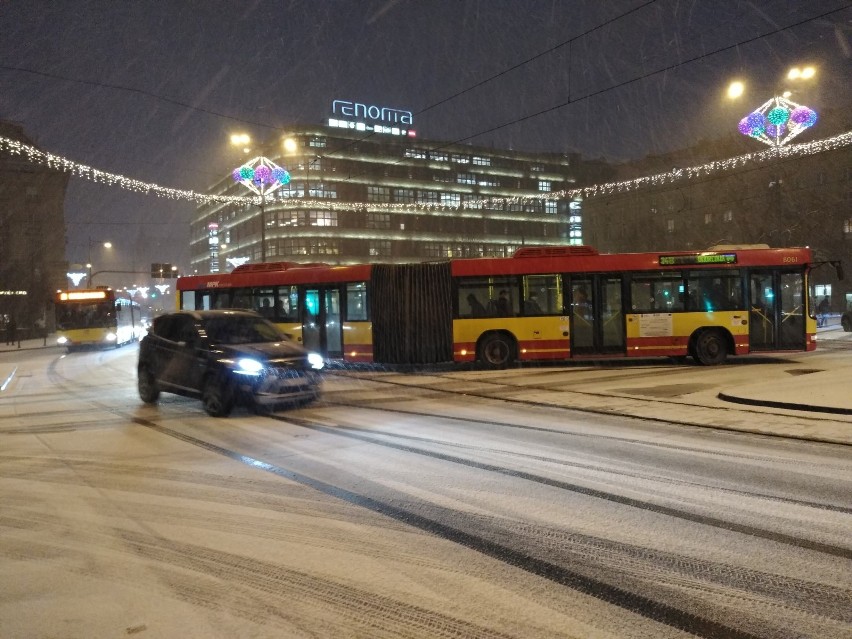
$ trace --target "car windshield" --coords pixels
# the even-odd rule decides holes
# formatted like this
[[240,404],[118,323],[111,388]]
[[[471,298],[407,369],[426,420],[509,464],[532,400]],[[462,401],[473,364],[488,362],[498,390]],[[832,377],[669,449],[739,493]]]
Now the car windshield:
[[283,341],[287,339],[273,324],[261,318],[233,316],[206,319],[203,323],[204,329],[211,343],[239,344]]

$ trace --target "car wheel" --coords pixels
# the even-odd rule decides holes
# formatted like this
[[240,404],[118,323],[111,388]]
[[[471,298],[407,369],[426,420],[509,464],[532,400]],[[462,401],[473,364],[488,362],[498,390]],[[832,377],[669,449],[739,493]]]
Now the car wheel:
[[234,392],[232,386],[226,380],[216,376],[212,376],[207,379],[204,385],[202,392],[202,402],[204,409],[210,416],[217,417],[224,417],[231,413],[234,405]]
[[484,338],[479,349],[479,360],[487,366],[494,369],[506,368],[514,358],[515,349],[513,340],[508,336],[498,333],[492,333]]
[[696,360],[701,364],[706,366],[724,364],[728,354],[728,345],[724,336],[719,331],[713,330],[705,330],[697,337],[694,348]]
[[160,391],[153,373],[146,367],[140,367],[138,370],[138,377],[137,382],[139,395],[143,402],[150,404],[156,403],[159,397]]

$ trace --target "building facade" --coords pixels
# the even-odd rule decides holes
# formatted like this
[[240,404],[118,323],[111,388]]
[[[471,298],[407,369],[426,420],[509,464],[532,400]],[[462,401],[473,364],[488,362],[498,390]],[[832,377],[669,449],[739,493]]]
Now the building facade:
[[[579,161],[577,154],[532,154],[426,140],[413,135],[414,131],[378,132],[348,126],[351,122],[330,120],[331,125],[293,127],[268,145],[262,154],[290,172],[291,181],[264,199],[264,205],[208,203],[198,206],[191,228],[191,267],[198,274],[231,270],[236,264],[262,262],[261,237],[265,238],[265,261],[321,262],[339,264],[366,262],[417,262],[451,257],[506,256],[525,244],[558,245],[582,243],[582,203],[546,197],[576,184]],[[229,175],[213,186],[208,194],[249,196],[253,194]]]
[[[65,236],[64,203],[69,175],[50,168],[30,163],[25,156],[0,155],[0,326],[14,318],[20,337],[25,338],[38,333],[44,327],[51,328],[53,324],[52,302],[54,291],[66,286]],[[0,120],[0,136],[35,146],[20,126]]]
[[[846,275],[852,272],[852,147],[847,146],[810,155],[745,165],[729,170],[721,170],[677,182],[591,198],[585,202],[584,235],[587,242],[602,251],[615,252],[702,249],[721,244],[767,244],[773,247],[810,246],[820,261],[842,260]],[[689,149],[616,166],[616,182],[669,171],[674,167],[684,168],[764,150],[764,146],[742,135],[702,142]],[[828,296],[833,311],[838,312],[852,308],[852,274],[840,281],[834,268],[825,265],[812,271],[813,294],[818,301]],[[852,124],[847,114],[827,114],[804,141],[823,139],[851,130]]]

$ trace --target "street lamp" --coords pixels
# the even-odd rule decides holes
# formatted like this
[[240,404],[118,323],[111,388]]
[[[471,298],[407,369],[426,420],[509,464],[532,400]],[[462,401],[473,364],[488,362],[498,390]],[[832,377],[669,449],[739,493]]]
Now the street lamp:
[[[87,284],[87,288],[91,288],[92,284],[92,275],[93,277],[92,268],[92,248],[96,242],[95,243],[90,236],[88,239],[88,251],[87,253],[88,261],[86,265],[88,271]],[[101,244],[102,248],[109,249],[113,247],[112,243],[110,241],[106,241]]]
[[244,133],[239,133],[237,134],[232,134],[230,137],[230,141],[232,145],[242,147],[244,153],[249,153],[251,149],[249,146],[251,139],[249,135]]
[[259,156],[232,171],[234,181],[240,183],[259,196],[259,204],[254,204],[260,207],[261,237],[261,262],[266,263],[266,237],[265,204],[267,196],[282,186],[290,183],[290,173],[267,158]]

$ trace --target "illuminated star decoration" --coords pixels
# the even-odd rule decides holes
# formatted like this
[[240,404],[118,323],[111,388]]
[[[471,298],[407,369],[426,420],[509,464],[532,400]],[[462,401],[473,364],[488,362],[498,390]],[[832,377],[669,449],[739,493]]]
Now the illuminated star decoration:
[[271,193],[290,182],[291,176],[286,170],[267,158],[260,156],[233,170],[232,175],[234,181],[242,184],[255,193],[263,197]]
[[797,104],[783,97],[774,97],[739,122],[738,129],[742,134],[754,138],[774,147],[779,147],[785,144],[805,130],[815,124],[817,120],[817,113],[808,107]]

